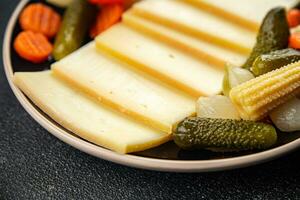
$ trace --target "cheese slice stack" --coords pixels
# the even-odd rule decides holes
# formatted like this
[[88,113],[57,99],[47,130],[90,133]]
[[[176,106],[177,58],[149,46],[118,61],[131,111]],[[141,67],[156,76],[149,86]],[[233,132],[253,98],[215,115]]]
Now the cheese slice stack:
[[140,151],[157,146],[169,140],[170,140],[170,134],[166,134],[144,126],[129,119],[110,109],[100,105],[96,102],[80,92],[66,84],[60,80],[54,77],[50,71],[46,71],[42,72],[23,72],[15,73],[14,78],[15,83],[37,106],[58,123],[79,136],[98,145],[105,147],[120,153],[127,153]]
[[[96,50],[95,43],[92,42],[79,50],[51,66],[54,74],[67,81],[94,97],[99,101],[137,120],[150,126],[167,133],[171,133],[174,126],[186,117],[195,114],[195,99],[171,87],[167,86],[160,82],[132,70],[127,66],[111,57],[107,57]],[[123,35],[120,31],[118,34]]]
[[132,11],[137,15],[164,25],[193,36],[213,43],[240,53],[249,54],[256,40],[256,33],[247,29],[230,22],[215,15],[200,9],[181,0],[146,0],[133,5]]
[[293,6],[300,1],[296,0],[243,0],[239,1],[235,0],[185,0],[188,2],[195,6],[196,6],[213,14],[237,24],[254,31],[258,30],[261,23],[267,12],[273,8],[279,6],[283,6],[289,8]]
[[170,45],[174,48],[177,48],[187,53],[196,57],[202,61],[207,62],[208,64],[222,68],[224,67],[226,63],[230,63],[236,66],[240,66],[247,60],[247,56],[243,55],[222,47],[212,44],[209,42],[202,40],[196,38],[175,30],[166,26],[160,24],[144,18],[140,17],[136,15],[131,10],[123,14],[122,19],[123,23],[135,29],[160,41]]
[[155,40],[128,27],[122,24],[118,24],[101,34],[96,39],[96,44],[99,49],[117,58],[126,62],[132,66],[155,77],[196,97],[203,95],[211,95],[219,93],[221,90],[223,74],[223,70],[217,67],[210,65],[205,62],[195,58],[187,53],[162,43],[158,40]]

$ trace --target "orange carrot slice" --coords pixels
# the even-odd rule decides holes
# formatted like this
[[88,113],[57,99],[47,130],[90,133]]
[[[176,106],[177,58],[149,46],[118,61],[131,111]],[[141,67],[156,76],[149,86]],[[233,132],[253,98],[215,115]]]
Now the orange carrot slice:
[[40,33],[35,33],[31,31],[24,31],[20,33],[19,33],[14,42],[14,47],[19,56],[25,59],[34,63],[40,63],[46,60],[51,53],[53,49],[52,45],[44,35]]
[[123,11],[123,6],[120,4],[110,4],[102,7],[97,16],[96,23],[92,27],[90,31],[90,35],[92,39],[93,38],[110,27],[114,24],[118,22],[121,18]]
[[287,15],[287,19],[289,26],[290,27],[292,28],[298,26],[300,23],[300,10],[298,9],[290,9],[292,10],[288,11]]
[[30,30],[32,31],[41,33],[50,38],[54,37],[57,33],[59,29],[61,22],[61,18],[59,14],[50,7],[45,5],[41,3],[34,3],[29,5],[24,9],[20,15],[19,21],[22,29],[25,30]]
[[300,33],[296,33],[298,32],[294,33],[289,37],[289,47],[296,49],[300,49]]

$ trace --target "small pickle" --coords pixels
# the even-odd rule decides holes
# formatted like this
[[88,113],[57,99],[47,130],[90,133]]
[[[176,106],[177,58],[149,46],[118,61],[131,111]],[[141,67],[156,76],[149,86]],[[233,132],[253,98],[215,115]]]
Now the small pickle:
[[255,45],[247,61],[242,67],[247,69],[251,68],[254,61],[257,57],[263,54],[268,53],[275,50],[283,49],[288,47],[289,36],[290,34],[289,27],[288,23],[286,19],[286,12],[284,7],[278,7],[273,9],[268,13],[264,19],[257,36],[257,40]]
[[66,10],[61,27],[55,39],[53,54],[55,60],[59,60],[76,50],[81,46],[84,41],[87,32],[90,26],[94,19],[96,12],[95,6],[90,5],[87,0],[73,0]]
[[300,60],[300,52],[291,48],[286,48],[288,49],[284,49],[270,52],[271,53],[260,55],[262,56],[257,57],[252,66],[251,70],[255,76],[259,76],[261,75],[269,72],[282,67]]
[[277,134],[275,128],[271,125],[263,123],[248,121],[244,121],[228,119],[216,119],[193,117],[190,117],[181,122],[180,122],[174,134],[174,141],[180,148],[188,150],[208,148],[218,149],[229,150],[235,150],[239,151],[243,150],[264,149],[269,148],[275,144],[277,140]]

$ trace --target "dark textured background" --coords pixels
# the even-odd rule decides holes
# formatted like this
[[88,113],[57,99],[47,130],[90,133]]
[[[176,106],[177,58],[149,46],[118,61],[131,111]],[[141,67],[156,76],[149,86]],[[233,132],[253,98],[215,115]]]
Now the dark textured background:
[[[92,157],[73,148],[61,142],[38,125],[23,109],[16,100],[7,83],[3,70],[1,56],[0,77],[0,199],[110,199],[300,199],[300,150],[277,160],[261,165],[244,169],[222,172],[202,174],[184,174],[162,173],[132,169],[114,164],[103,160]],[[18,2],[17,0],[0,0],[0,10],[1,38],[3,38],[3,33],[9,16]]]

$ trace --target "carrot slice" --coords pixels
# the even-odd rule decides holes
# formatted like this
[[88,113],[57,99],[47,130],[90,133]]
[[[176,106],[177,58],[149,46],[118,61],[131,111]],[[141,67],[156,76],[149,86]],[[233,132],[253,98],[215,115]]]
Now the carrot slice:
[[19,21],[22,29],[25,30],[30,30],[32,31],[41,33],[50,38],[54,37],[57,33],[59,29],[61,22],[61,16],[55,11],[52,8],[41,3],[34,3],[29,5],[24,9],[20,15]]
[[291,35],[289,39],[289,47],[296,49],[300,49],[300,33],[295,33]]
[[110,27],[114,24],[118,22],[121,18],[123,11],[123,6],[120,4],[109,4],[111,5],[106,5],[102,7],[97,16],[96,23],[92,27],[90,31],[90,35],[92,39],[93,38]]
[[34,63],[40,63],[46,60],[47,60],[48,56],[51,54],[53,47],[52,45],[44,35],[40,33],[35,33],[31,31],[24,31],[20,33],[19,33],[14,42],[14,47],[19,56],[25,59]]
[[290,9],[292,10],[288,11],[287,15],[287,19],[289,26],[289,27],[293,28],[291,27],[295,27],[299,25],[300,23],[300,10],[298,9]]

